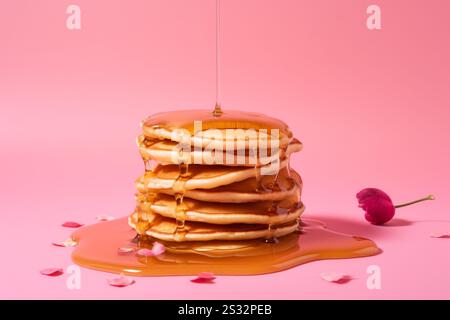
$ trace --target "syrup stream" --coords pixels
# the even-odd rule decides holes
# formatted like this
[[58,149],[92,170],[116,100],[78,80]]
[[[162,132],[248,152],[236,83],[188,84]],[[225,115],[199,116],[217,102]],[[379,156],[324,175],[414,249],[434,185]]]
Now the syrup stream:
[[216,0],[216,29],[215,38],[216,46],[215,50],[216,58],[215,64],[216,70],[216,75],[215,73],[216,79],[215,87],[216,93],[216,100],[214,109],[213,113],[214,117],[218,117],[222,115],[220,96],[220,0]]

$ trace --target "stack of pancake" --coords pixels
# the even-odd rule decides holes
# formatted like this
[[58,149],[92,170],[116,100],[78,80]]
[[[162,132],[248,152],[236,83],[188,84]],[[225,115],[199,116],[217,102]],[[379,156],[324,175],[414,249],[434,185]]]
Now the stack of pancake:
[[230,111],[214,114],[206,110],[186,110],[153,115],[142,122],[142,134],[136,140],[147,171],[136,181],[136,209],[129,219],[129,224],[140,234],[163,241],[174,242],[207,241],[221,240],[234,241],[261,239],[270,242],[298,230],[300,218],[304,208],[300,200],[302,184],[300,176],[289,166],[290,155],[301,150],[302,144],[294,137],[286,124],[279,120],[258,114]]

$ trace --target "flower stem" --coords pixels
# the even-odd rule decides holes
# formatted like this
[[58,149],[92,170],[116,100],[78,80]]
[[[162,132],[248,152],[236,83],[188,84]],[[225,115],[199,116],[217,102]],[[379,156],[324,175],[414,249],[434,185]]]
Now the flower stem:
[[398,208],[408,206],[417,203],[429,200],[435,200],[435,197],[433,195],[429,195],[425,197],[420,199],[405,203],[397,205],[395,205],[395,208]]

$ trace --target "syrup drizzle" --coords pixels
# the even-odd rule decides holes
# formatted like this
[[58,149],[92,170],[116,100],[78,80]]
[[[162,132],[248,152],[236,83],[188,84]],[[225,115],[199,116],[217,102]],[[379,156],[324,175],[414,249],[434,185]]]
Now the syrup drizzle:
[[[250,153],[254,152],[256,156],[256,162],[254,169],[256,180],[256,186],[255,191],[258,193],[268,193],[281,190],[278,182],[279,170],[269,177],[261,175],[261,158],[272,157],[276,156],[279,164],[286,158],[288,164],[282,170],[289,168],[289,157],[286,157],[288,145],[292,134],[287,126],[278,120],[265,117],[255,114],[249,114],[238,112],[224,113],[217,103],[215,111],[207,117],[203,112],[197,110],[180,112],[181,116],[176,113],[161,114],[157,116],[160,122],[156,123],[149,121],[143,121],[143,128],[148,127],[153,131],[180,127],[184,129],[189,128],[188,119],[191,119],[192,122],[198,117],[208,122],[214,119],[208,127],[231,128],[239,128],[247,123],[250,128],[267,125],[269,129],[263,128],[266,132],[272,129],[281,130],[279,149],[277,154],[271,154],[277,150],[273,150],[268,146],[267,137],[271,137],[270,134],[258,143],[264,143],[264,147],[269,147],[269,154],[261,154],[261,149],[251,151],[250,146],[247,142],[249,138],[246,136],[246,144],[249,148],[246,153],[250,159]],[[192,176],[189,167],[190,155],[184,152],[186,148],[180,148],[178,152],[178,174],[172,188],[174,192],[176,203],[176,227],[174,233],[174,240],[181,242],[184,240],[188,231],[185,227],[186,215],[183,203],[185,191],[185,183]],[[145,137],[145,129],[142,141],[145,146],[150,146],[161,140],[154,137]],[[268,236],[265,240],[269,242],[275,242],[274,235],[274,225],[267,224]],[[278,213],[278,202],[273,202],[266,214],[273,215]],[[151,157],[147,155],[143,159],[146,164],[152,161]],[[145,221],[147,229],[151,224],[144,219],[138,219]],[[289,137],[288,141],[282,141],[282,137]],[[153,169],[146,167],[146,171],[150,171]],[[140,227],[139,231],[144,230],[146,228]],[[187,148],[192,148],[188,144]],[[190,143],[186,141],[183,143]]]
[[176,209],[175,207],[176,217],[176,228],[174,234],[175,241],[183,241],[187,232],[185,227],[186,215],[185,210],[183,206],[183,202],[185,191],[185,184],[188,179],[190,175],[189,170],[189,165],[186,163],[179,163],[179,174],[173,186],[173,189],[175,193]]

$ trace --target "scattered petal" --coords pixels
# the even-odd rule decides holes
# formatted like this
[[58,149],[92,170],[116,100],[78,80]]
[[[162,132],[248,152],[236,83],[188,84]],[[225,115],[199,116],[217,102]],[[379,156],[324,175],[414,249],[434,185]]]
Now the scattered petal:
[[145,248],[141,249],[140,249],[137,251],[137,255],[142,256],[148,257],[153,256],[152,250]]
[[72,239],[68,239],[62,242],[55,242],[51,243],[55,246],[62,247],[75,247],[78,243]]
[[326,281],[336,283],[343,284],[349,282],[351,279],[352,278],[348,275],[341,273],[330,272],[326,273],[322,273],[321,275],[321,278]]
[[146,248],[140,249],[137,251],[137,255],[141,256],[150,257],[154,257],[160,255],[165,252],[165,247],[163,244],[156,242],[153,245],[152,249],[148,249]]
[[63,227],[72,228],[78,228],[84,225],[76,222],[70,221],[68,221],[62,224]]
[[132,279],[123,275],[118,276],[120,277],[115,278],[107,279],[108,284],[115,287],[126,287],[136,282]]
[[122,255],[124,255],[132,253],[136,250],[136,248],[130,247],[121,247],[119,248],[118,249],[118,253]]
[[152,251],[151,249],[153,256],[158,256],[165,252],[165,246],[163,244],[156,242],[153,244]]
[[40,274],[53,277],[59,276],[63,274],[64,272],[62,268],[45,268],[47,269],[42,269],[40,272]]
[[197,278],[191,280],[191,282],[196,283],[205,283],[212,284],[216,278],[212,272],[201,272],[197,277]]
[[450,238],[450,233],[440,232],[432,232],[430,235],[430,237],[437,238]]
[[52,245],[59,247],[65,247],[64,242],[52,242]]
[[115,219],[114,217],[106,215],[99,215],[101,216],[97,216],[96,219],[96,220],[101,221],[111,221]]

